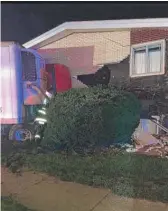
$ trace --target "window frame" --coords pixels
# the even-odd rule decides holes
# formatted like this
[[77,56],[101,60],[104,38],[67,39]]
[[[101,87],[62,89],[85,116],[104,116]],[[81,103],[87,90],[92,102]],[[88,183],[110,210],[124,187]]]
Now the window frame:
[[[146,76],[163,75],[165,72],[165,57],[166,47],[166,43],[164,39],[160,40],[153,41],[142,43],[136,44],[131,46],[130,59],[130,77],[132,78]],[[145,59],[146,57],[146,64],[145,62],[146,68],[150,68],[148,66],[148,51],[149,47],[152,46],[153,44],[153,48],[154,47],[158,45],[161,45],[161,71],[159,72],[148,72],[140,74],[135,73],[134,70],[135,53],[135,51],[141,48],[143,49],[144,48],[146,52],[145,55],[146,53]]]

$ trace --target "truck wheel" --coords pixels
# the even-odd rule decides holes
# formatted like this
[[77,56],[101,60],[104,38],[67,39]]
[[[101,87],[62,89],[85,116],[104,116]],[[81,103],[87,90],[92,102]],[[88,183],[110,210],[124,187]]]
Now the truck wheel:
[[21,141],[32,140],[34,137],[34,133],[33,128],[29,125],[23,125],[19,124],[21,125],[17,124],[19,125],[13,125],[10,130],[9,133],[9,140],[16,141]]

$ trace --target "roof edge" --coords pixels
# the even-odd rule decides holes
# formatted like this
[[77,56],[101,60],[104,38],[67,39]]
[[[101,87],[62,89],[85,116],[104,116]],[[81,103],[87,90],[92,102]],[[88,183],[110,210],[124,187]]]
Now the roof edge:
[[[122,29],[133,28],[152,27],[168,27],[168,18],[152,18],[150,19],[131,19],[111,20],[91,21],[67,22],[66,22],[52,29],[33,39],[23,44],[24,48],[29,48],[34,47],[47,40],[67,30],[71,30],[71,33],[76,32],[84,32],[87,30],[91,31],[92,30],[104,30],[104,31],[108,29]],[[66,36],[68,35],[64,35],[62,36]]]

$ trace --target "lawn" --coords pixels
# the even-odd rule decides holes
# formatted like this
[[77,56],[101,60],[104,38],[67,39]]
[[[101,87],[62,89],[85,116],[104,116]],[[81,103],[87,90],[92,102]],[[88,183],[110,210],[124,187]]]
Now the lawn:
[[[50,175],[58,177],[62,180],[75,182],[92,186],[97,187],[102,187],[111,189],[113,193],[129,197],[138,198],[143,198],[156,201],[168,202],[168,159],[159,158],[133,154],[118,150],[113,149],[106,153],[98,153],[94,155],[87,156],[73,155],[69,155],[57,153],[44,153],[38,154],[37,152],[32,154],[24,152],[20,152],[23,156],[23,160],[21,155],[20,159],[25,166],[32,170],[46,173]],[[7,155],[8,153],[2,150],[2,155]],[[21,163],[16,161],[15,164]],[[4,162],[4,159],[1,160]]]
[[139,155],[130,154],[125,152],[111,152],[111,153],[88,156],[84,157],[77,155],[65,156],[67,155],[53,153],[51,154],[44,154],[30,155],[26,156],[26,164],[30,169],[42,172],[46,172],[50,175],[58,177],[62,180],[71,181],[92,186],[99,187],[109,188],[115,193],[119,195],[136,198],[143,198],[156,201],[168,202],[168,159],[162,159],[158,158]]
[[10,197],[1,197],[1,211],[33,211],[29,209],[18,203]]

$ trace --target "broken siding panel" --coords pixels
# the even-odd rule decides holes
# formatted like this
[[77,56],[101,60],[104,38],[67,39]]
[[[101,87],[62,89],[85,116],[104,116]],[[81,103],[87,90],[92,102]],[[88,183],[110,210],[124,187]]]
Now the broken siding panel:
[[94,70],[93,65],[93,57],[94,49],[91,45],[90,47],[74,47],[66,48],[46,49],[42,49],[38,50],[38,51],[43,58],[45,58],[46,63],[49,64],[54,64],[58,63],[63,64],[68,67],[71,73],[71,76],[74,76],[82,74],[88,74],[92,73],[92,70]]
[[141,118],[140,123],[137,129],[135,130],[139,133],[144,132],[151,134],[156,134],[156,136],[159,132],[159,129],[156,124],[151,121],[152,120],[146,119],[142,119]]
[[94,66],[101,64],[108,63],[114,63],[118,62],[122,60],[128,56],[130,52],[130,31],[112,31],[114,32],[109,32],[79,33],[74,33],[64,38],[54,42],[48,45],[43,47],[42,49],[55,48],[60,48],[79,47],[83,47],[94,46],[94,50],[93,63]]
[[75,78],[72,77],[72,88],[87,88],[87,86],[80,81]]

